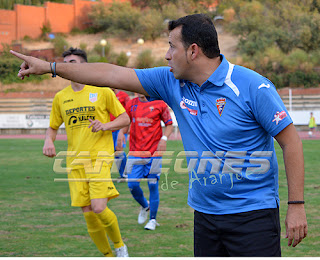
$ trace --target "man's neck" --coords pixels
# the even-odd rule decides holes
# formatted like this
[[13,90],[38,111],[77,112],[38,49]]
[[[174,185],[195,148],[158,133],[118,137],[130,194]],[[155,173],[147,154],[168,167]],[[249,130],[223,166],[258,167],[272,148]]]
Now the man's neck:
[[71,85],[72,89],[76,92],[81,91],[84,87],[86,85],[74,82],[71,81]]
[[192,82],[196,84],[200,87],[214,72],[219,66],[221,63],[221,61],[220,56],[212,59],[205,59],[201,60],[198,64],[194,64],[196,65],[194,70],[193,71],[193,75],[194,75]]

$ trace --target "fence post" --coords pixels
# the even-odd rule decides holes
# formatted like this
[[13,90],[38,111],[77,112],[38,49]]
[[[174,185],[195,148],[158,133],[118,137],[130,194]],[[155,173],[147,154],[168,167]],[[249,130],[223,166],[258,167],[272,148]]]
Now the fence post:
[[292,90],[293,89],[289,88],[289,111],[292,112]]

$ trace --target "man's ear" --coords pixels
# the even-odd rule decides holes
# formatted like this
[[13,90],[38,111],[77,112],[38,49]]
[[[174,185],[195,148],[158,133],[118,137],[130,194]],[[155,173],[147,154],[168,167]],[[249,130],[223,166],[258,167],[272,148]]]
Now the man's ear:
[[191,44],[189,48],[191,53],[191,60],[194,60],[199,54],[199,50],[200,50],[199,46],[195,43],[194,43],[192,44]]

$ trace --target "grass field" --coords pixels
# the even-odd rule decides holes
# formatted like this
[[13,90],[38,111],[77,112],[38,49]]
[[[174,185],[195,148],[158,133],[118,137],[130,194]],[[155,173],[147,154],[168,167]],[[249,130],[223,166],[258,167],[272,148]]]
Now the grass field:
[[[81,210],[70,206],[69,190],[67,182],[54,182],[54,178],[66,177],[53,173],[53,159],[47,158],[42,155],[43,140],[11,139],[7,140],[0,140],[0,204],[0,256],[22,257],[70,257],[83,256],[90,257],[101,256],[89,237]],[[137,225],[138,206],[129,193],[126,183],[119,183],[115,184],[120,193],[119,198],[109,201],[109,206],[117,215],[123,238],[129,249],[130,256],[139,257],[147,256],[152,257],[189,257],[193,256],[193,211],[187,204],[188,178],[186,174],[176,173],[171,169],[168,175],[162,175],[160,181],[160,205],[157,219],[161,226],[154,231],[145,231],[142,225]],[[305,167],[306,171],[305,184],[305,194],[306,208],[309,227],[308,237],[299,245],[295,248],[288,248],[285,236],[284,220],[286,214],[287,188],[281,149],[276,145],[279,162],[280,178],[279,184],[281,203],[280,209],[282,229],[282,256],[320,256],[320,206],[320,177],[319,173],[320,163],[319,157],[320,141],[306,140],[304,144]],[[184,149],[180,141],[168,141],[168,150],[175,151],[175,155]],[[66,150],[66,141],[56,141],[57,151]],[[143,182],[142,186],[147,192],[147,185]]]

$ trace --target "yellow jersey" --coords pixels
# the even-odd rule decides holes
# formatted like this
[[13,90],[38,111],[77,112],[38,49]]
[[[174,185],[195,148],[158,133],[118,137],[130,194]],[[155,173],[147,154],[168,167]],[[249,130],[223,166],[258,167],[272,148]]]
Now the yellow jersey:
[[309,128],[313,128],[317,127],[315,120],[315,118],[316,117],[312,116],[309,121]]
[[[73,160],[76,159],[88,159],[95,160],[101,151],[109,155],[114,155],[114,148],[112,135],[112,131],[101,131],[93,133],[89,127],[90,123],[89,118],[93,120],[98,120],[102,123],[110,122],[110,113],[116,117],[125,112],[125,110],[116,97],[113,91],[109,88],[100,88],[87,85],[80,91],[75,92],[70,85],[56,94],[52,104],[52,110],[50,116],[50,127],[57,130],[64,122],[67,135],[68,145],[68,151],[76,151],[76,157],[67,157],[67,167],[70,167]],[[83,165],[72,165],[72,168],[83,168]],[[78,156],[81,151],[82,157]]]

